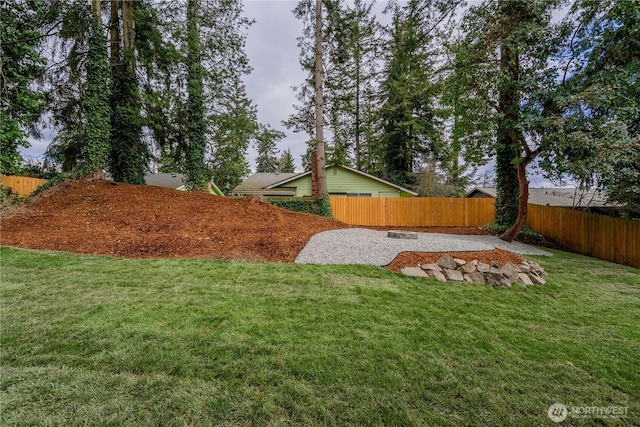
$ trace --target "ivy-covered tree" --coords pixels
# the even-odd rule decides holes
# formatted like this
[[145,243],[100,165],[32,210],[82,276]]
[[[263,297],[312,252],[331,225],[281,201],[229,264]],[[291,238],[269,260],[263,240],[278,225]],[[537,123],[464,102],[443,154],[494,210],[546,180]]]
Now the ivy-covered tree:
[[187,185],[194,189],[205,190],[209,179],[205,164],[206,139],[205,134],[206,130],[203,81],[202,50],[200,43],[198,4],[199,0],[187,0],[187,54],[186,58],[187,74],[187,91],[188,95],[187,110],[187,144],[185,165],[187,178]]
[[[145,184],[144,176],[149,157],[148,148],[142,139],[141,116],[141,106],[138,81],[136,71],[134,16],[134,9],[133,0],[111,0],[110,28],[111,64],[112,79],[111,90],[111,104],[112,112],[109,169],[114,180],[134,184]],[[122,10],[122,38],[120,38],[118,12]]]
[[101,0],[92,0],[92,15],[89,27],[88,50],[86,65],[86,83],[82,100],[82,104],[86,114],[85,140],[82,152],[82,172],[87,173],[100,172],[107,168],[109,151],[110,129],[110,120],[111,112],[109,102],[109,64],[107,48],[107,40],[103,30],[101,18]]
[[32,82],[43,76],[46,62],[39,52],[39,47],[43,41],[43,32],[48,31],[46,24],[46,3],[42,1],[25,2],[16,0],[0,2],[0,173],[11,174],[17,171],[22,160],[17,148],[29,146],[26,130],[33,129],[33,124],[38,120],[44,107],[44,96],[42,92],[33,89]]

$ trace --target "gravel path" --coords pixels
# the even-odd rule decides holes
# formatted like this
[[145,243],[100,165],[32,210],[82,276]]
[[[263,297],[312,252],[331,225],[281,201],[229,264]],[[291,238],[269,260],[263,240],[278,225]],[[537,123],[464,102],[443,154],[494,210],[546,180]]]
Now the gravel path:
[[410,251],[425,252],[456,252],[492,250],[496,248],[504,249],[521,255],[552,255],[552,254],[532,246],[516,242],[509,243],[501,240],[497,236],[483,235],[457,235],[434,233],[417,233],[418,240],[396,239],[387,237],[387,232],[360,228],[345,229],[324,231],[313,236],[306,245],[295,260],[296,263],[331,264],[363,264],[383,266],[391,263],[400,252]]

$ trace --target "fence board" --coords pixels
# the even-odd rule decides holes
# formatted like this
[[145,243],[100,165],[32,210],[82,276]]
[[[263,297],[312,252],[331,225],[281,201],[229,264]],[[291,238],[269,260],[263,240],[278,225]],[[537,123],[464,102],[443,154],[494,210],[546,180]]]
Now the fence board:
[[0,175],[0,181],[3,186],[11,188],[14,192],[21,196],[27,196],[31,194],[36,188],[43,184],[47,182],[47,180],[29,177],[19,176],[12,176]]
[[358,198],[330,197],[334,218],[348,224],[364,226],[479,226],[492,222],[494,217],[494,199],[438,198]]
[[575,252],[633,267],[640,268],[640,221],[613,217],[564,208],[536,205],[530,204],[527,223],[532,230],[555,240]]

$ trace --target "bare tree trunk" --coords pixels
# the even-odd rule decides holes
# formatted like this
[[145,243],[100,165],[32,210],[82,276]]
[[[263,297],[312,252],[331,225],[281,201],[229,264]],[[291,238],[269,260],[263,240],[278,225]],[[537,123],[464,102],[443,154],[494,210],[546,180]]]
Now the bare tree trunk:
[[110,25],[109,29],[110,35],[110,66],[112,77],[117,73],[117,69],[120,64],[120,25],[119,16],[120,0],[111,0],[110,19]]
[[518,180],[519,187],[518,210],[516,221],[514,223],[507,231],[500,236],[500,239],[510,242],[519,234],[526,222],[528,209],[528,195],[529,183],[526,176],[526,167],[528,163],[527,161],[523,161],[517,164]]
[[316,188],[317,193],[313,196],[324,196],[328,194],[326,179],[326,171],[325,167],[326,163],[324,142],[323,135],[323,91],[322,93],[323,77],[322,48],[322,0],[316,0],[315,33],[315,120],[316,152],[315,159],[317,170],[317,183]]
[[95,16],[99,19],[101,18],[101,0],[92,0],[92,11]]
[[[128,50],[133,51],[135,47],[135,34],[134,29],[133,6],[133,0],[122,0],[122,9],[123,31],[123,47],[125,51]],[[133,63],[129,65],[133,68]]]

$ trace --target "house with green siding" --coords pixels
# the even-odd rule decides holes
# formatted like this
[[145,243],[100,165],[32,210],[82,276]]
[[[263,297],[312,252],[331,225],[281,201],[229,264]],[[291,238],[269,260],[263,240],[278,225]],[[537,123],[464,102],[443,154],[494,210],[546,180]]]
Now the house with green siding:
[[[368,174],[346,166],[331,165],[326,168],[327,185],[330,197],[410,197],[417,196],[416,192],[410,190]],[[256,194],[266,196],[311,197],[311,171],[301,173],[257,173],[249,177],[231,192],[236,195],[251,195]]]

